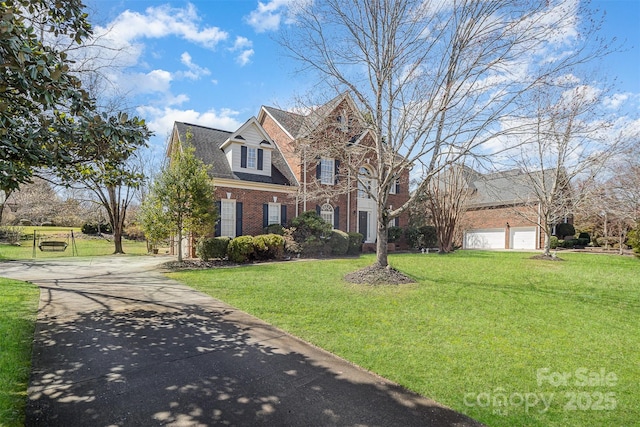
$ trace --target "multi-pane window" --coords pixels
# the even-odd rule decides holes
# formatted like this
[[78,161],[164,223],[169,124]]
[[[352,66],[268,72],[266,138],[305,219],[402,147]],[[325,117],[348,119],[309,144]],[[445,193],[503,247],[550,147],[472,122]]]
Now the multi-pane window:
[[335,163],[333,159],[326,158],[322,158],[320,165],[320,180],[322,184],[334,184],[334,163]]
[[268,208],[268,225],[275,224],[280,224],[281,222],[281,205],[278,203],[269,203]]
[[321,206],[320,211],[320,215],[323,220],[333,226],[334,220],[334,209],[330,204],[326,203]]
[[257,167],[257,149],[254,147],[248,147],[247,154],[247,168],[254,169],[258,168]]
[[358,198],[370,198],[371,184],[371,177],[370,179],[371,174],[369,170],[365,167],[361,167],[359,171],[358,192]]
[[236,218],[236,204],[235,200],[221,200],[221,210],[220,214],[221,236],[235,237],[236,226],[235,222]]

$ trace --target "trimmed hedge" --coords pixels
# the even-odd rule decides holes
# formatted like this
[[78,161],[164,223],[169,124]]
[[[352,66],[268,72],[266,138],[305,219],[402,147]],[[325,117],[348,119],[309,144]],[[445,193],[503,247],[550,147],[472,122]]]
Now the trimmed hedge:
[[228,257],[230,261],[238,263],[244,263],[249,261],[253,258],[255,251],[253,243],[253,236],[240,236],[230,240],[227,251]]
[[204,261],[208,261],[210,259],[224,259],[227,255],[227,250],[231,239],[228,237],[216,237],[214,238],[202,238],[197,242],[196,251],[197,256]]
[[331,249],[331,254],[334,255],[339,256],[347,254],[349,247],[349,235],[345,232],[338,230],[333,229],[329,239],[329,245]]
[[282,258],[284,251],[284,245],[285,241],[283,236],[276,234],[257,235],[253,239],[254,254],[256,259],[265,260]]
[[360,253],[364,239],[363,234],[355,232],[349,232],[348,235],[348,247],[347,254],[352,255],[356,255]]

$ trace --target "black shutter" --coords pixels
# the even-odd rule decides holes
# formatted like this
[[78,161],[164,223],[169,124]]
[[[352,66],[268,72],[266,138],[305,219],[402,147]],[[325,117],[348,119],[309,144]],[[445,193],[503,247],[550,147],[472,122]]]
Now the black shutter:
[[262,149],[258,149],[257,156],[257,164],[258,162],[257,169],[259,170],[263,170],[263,155],[264,150]]
[[339,207],[335,207],[334,212],[334,221],[333,228],[337,230],[339,229]]
[[395,217],[397,218],[394,218],[394,226],[398,227],[400,226],[399,223],[400,225],[399,221],[399,217]]
[[247,147],[245,146],[241,146],[241,166],[242,168],[246,168],[247,166]]
[[400,194],[400,182],[398,178],[395,183],[395,194]]
[[318,162],[316,168],[316,179],[318,179],[318,181],[321,177],[321,160],[318,160]]
[[316,212],[320,217],[321,209],[319,205],[316,205]]
[[215,226],[215,230],[214,234],[216,238],[217,237],[221,236],[221,201],[216,201],[215,204],[218,215],[218,219],[216,222]]
[[263,203],[263,228],[265,228],[269,225],[268,222],[269,208],[269,204],[265,203],[264,205]]
[[236,236],[240,236],[243,234],[242,219],[243,215],[242,211],[243,203],[241,202],[236,202]]
[[287,206],[285,205],[281,205],[281,224],[283,227],[286,226],[287,216]]
[[338,160],[336,159],[334,163],[334,184],[338,184],[339,179],[338,177],[338,173],[340,164],[340,160]]

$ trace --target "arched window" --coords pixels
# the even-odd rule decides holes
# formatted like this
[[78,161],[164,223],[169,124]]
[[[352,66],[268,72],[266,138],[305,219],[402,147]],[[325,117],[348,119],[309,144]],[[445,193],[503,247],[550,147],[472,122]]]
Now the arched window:
[[371,184],[371,172],[365,167],[361,167],[359,171],[359,175],[360,175],[358,183],[358,198],[370,198]]
[[333,227],[334,217],[334,208],[328,203],[326,203],[321,206],[320,213],[321,218],[326,222],[332,225]]

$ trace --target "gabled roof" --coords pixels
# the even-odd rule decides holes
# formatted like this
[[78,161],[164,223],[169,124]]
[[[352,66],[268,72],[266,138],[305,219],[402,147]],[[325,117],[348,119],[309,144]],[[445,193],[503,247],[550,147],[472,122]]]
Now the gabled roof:
[[[467,171],[468,186],[473,192],[470,198],[470,203],[471,207],[479,207],[500,206],[530,202],[536,202],[538,198],[534,189],[533,180],[542,182],[543,175],[543,171],[527,172],[517,169],[485,174],[481,174],[470,169]],[[552,178],[549,175],[550,171],[545,171],[545,178]]]
[[342,103],[346,101],[350,106],[350,108],[361,120],[360,113],[348,92],[344,92],[326,103],[314,109],[309,114],[304,115],[271,107],[263,106],[262,109],[270,115],[292,139],[297,139],[302,138],[315,131],[320,124]]
[[236,179],[236,180],[290,186],[297,186],[297,181],[280,152],[276,150],[271,150],[271,176],[266,176],[247,173],[240,173],[232,171],[224,152],[221,148],[226,141],[237,133],[181,122],[174,122],[174,137],[178,138],[180,143],[187,142],[187,132],[191,133],[190,143],[195,149],[195,155],[205,163],[212,166],[210,172],[212,178]]

